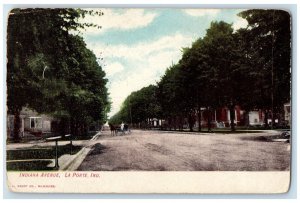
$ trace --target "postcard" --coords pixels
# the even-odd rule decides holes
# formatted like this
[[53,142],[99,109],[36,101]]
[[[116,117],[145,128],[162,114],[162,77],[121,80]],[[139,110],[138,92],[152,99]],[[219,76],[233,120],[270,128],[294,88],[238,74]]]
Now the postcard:
[[8,13],[7,28],[7,108],[6,163],[7,188],[14,192],[45,193],[166,193],[219,194],[270,194],[287,192],[290,186],[291,156],[291,17],[288,11],[277,9],[150,8],[15,8]]

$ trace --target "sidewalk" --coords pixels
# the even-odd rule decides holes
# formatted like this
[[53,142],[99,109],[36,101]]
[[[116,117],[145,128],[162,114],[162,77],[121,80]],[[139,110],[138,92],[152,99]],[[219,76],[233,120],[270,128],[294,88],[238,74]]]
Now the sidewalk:
[[59,162],[59,166],[60,164],[59,170],[70,171],[75,171],[80,165],[88,154],[89,152],[92,148],[95,142],[98,138],[99,136],[103,134],[103,131],[100,131],[100,132],[93,136],[93,138],[84,143],[84,145],[80,151],[74,155],[69,155],[67,154],[60,157]]
[[[55,146],[55,142],[53,141],[49,142],[45,141],[44,142],[26,143],[17,143],[7,144],[6,146],[6,150],[17,150],[26,149],[42,147],[53,146]],[[83,145],[84,143],[90,141],[88,140],[75,140],[71,142],[74,144],[72,145]],[[70,143],[70,141],[58,141],[58,145],[61,146],[65,145]]]

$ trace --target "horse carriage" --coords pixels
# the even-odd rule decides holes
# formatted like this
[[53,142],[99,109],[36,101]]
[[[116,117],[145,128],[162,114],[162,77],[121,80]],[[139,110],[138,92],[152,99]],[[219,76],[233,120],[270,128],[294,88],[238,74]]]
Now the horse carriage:
[[130,132],[129,125],[127,124],[123,124],[123,122],[120,126],[118,125],[114,125],[110,123],[109,122],[109,126],[111,133],[112,136],[117,136],[118,134],[121,135],[129,134]]

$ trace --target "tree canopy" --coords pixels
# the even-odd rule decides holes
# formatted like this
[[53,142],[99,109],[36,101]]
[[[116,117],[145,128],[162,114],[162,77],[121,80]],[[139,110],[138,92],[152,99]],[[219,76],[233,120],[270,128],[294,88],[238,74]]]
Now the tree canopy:
[[118,124],[122,122],[129,123],[140,123],[144,121],[149,118],[157,118],[161,117],[161,109],[157,99],[157,87],[153,85],[148,85],[150,86],[145,87],[138,91],[134,92],[131,93],[126,99],[123,103],[120,111],[110,119],[110,122],[114,124]]
[[[247,111],[254,109],[262,109],[266,111],[278,112],[282,111],[284,103],[290,101],[290,72],[291,68],[290,59],[291,46],[290,17],[287,12],[279,10],[254,10],[241,11],[238,15],[248,21],[248,28],[242,28],[236,31],[233,30],[232,25],[222,21],[218,22],[212,22],[204,37],[196,40],[191,47],[182,48],[182,57],[177,64],[173,65],[167,69],[161,79],[157,84],[157,91],[156,95],[161,114],[162,119],[171,119],[175,117],[181,117],[188,118],[191,131],[195,121],[194,115],[198,115],[198,119],[201,120],[201,107],[205,107],[208,111],[215,108],[224,106],[228,107],[230,111],[231,129],[234,130],[234,109],[235,105],[239,105]],[[151,112],[145,111],[140,111],[138,117],[143,119],[148,118],[159,117]],[[128,112],[128,106],[124,104],[138,91],[130,95],[125,101],[120,112],[116,114],[113,118],[117,117],[123,112]],[[140,107],[145,108],[142,104],[148,102],[147,98],[142,100],[138,100]],[[131,105],[132,117],[136,117],[135,110]]]
[[78,131],[92,121],[105,122],[106,114],[110,108],[110,104],[107,91],[105,73],[97,62],[97,59],[93,52],[87,48],[83,38],[73,32],[81,28],[89,26],[98,26],[91,23],[79,23],[77,19],[82,18],[86,15],[103,15],[103,12],[96,12],[79,9],[13,9],[9,15],[7,30],[7,98],[8,113],[15,115],[15,122],[14,133],[15,139],[18,139],[19,131],[19,114],[23,107],[28,107],[40,113],[46,113],[58,117],[64,117],[72,122],[71,130],[74,134],[81,133]]

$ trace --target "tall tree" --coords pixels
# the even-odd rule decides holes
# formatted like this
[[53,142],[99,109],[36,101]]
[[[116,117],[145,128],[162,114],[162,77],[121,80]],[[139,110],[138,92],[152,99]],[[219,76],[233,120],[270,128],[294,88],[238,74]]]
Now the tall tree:
[[225,106],[229,108],[231,130],[235,131],[235,106],[240,104],[247,112],[253,109],[265,109],[267,114],[271,108],[273,112],[280,111],[284,103],[290,101],[290,17],[287,12],[278,10],[248,10],[240,13],[239,15],[248,21],[248,27],[240,29],[234,32],[232,25],[222,21],[218,22],[212,22],[205,36],[195,41],[190,48],[183,48],[183,54],[181,60],[167,69],[164,75],[158,83],[158,100],[160,104],[162,112],[162,116],[169,121],[169,127],[176,129],[176,123],[175,121],[178,116],[188,118],[189,128],[193,131],[195,111],[198,115],[199,125],[199,130],[201,130],[201,107],[206,107],[208,114],[208,129],[210,132],[211,124],[211,110],[216,108]]
[[173,128],[175,129],[177,128],[176,123],[176,117],[179,117],[179,119],[182,119],[186,113],[189,108],[187,107],[185,103],[187,100],[183,97],[182,96],[183,91],[185,90],[184,85],[184,84],[180,82],[182,79],[180,72],[181,67],[180,64],[175,64],[177,65],[173,65],[166,70],[164,75],[158,83],[158,100],[161,106],[162,110],[162,115],[168,122],[169,129]]
[[[106,80],[103,79],[105,75],[96,61],[96,57],[86,49],[83,40],[76,37],[69,32],[87,26],[97,26],[92,24],[84,24],[78,23],[78,18],[83,17],[88,14],[94,15],[92,11],[87,11],[79,9],[15,9],[10,12],[8,21],[7,40],[7,45],[8,49],[7,54],[7,99],[8,113],[15,114],[14,125],[14,139],[19,140],[20,112],[23,106],[27,106],[41,113],[51,113],[64,112],[70,116],[70,112],[65,101],[66,95],[72,92],[74,84],[83,75],[86,80],[93,81],[98,85],[101,90],[93,93],[103,95],[101,99],[104,106],[108,105],[107,100]],[[81,83],[79,88],[91,91],[86,85]],[[81,67],[78,74],[75,73],[77,67]],[[75,74],[77,78],[70,78],[71,74]],[[95,15],[103,15],[103,13],[96,12]],[[86,53],[84,56],[80,55],[82,51]],[[81,49],[74,48],[77,44]],[[93,71],[88,71],[91,65]]]
[[110,122],[115,124],[123,122],[129,123],[133,123],[137,124],[142,122],[147,123],[148,119],[156,118],[160,118],[161,116],[161,108],[157,100],[157,86],[151,85],[148,86],[143,88],[137,91],[132,93],[125,99],[119,112],[110,119]]
[[239,78],[235,76],[239,67],[235,62],[237,59],[233,30],[230,24],[220,21],[222,22],[212,22],[210,27],[207,31],[207,33],[203,39],[198,39],[192,46],[192,47],[185,52],[180,62],[184,68],[181,69],[180,74],[185,77],[186,85],[183,85],[187,88],[183,91],[189,94],[188,98],[193,98],[192,103],[193,101],[192,109],[197,107],[199,124],[201,119],[200,114],[201,110],[201,106],[205,106],[208,112],[208,130],[210,130],[210,125],[211,109],[221,106],[226,106],[230,107],[231,127],[234,131],[234,107],[236,102],[236,89]]
[[[283,104],[290,100],[291,78],[291,27],[290,16],[288,12],[281,10],[262,10],[254,9],[241,12],[239,15],[248,21],[248,25],[247,29],[243,31],[243,35],[247,40],[246,47],[247,45],[248,63],[252,63],[252,73],[256,79],[252,85],[253,87],[253,97],[257,99],[253,102],[260,108],[265,109],[266,115],[271,109],[272,117],[272,122],[274,125],[274,118],[273,113],[278,113],[282,112]],[[268,114],[264,117],[267,118]]]

